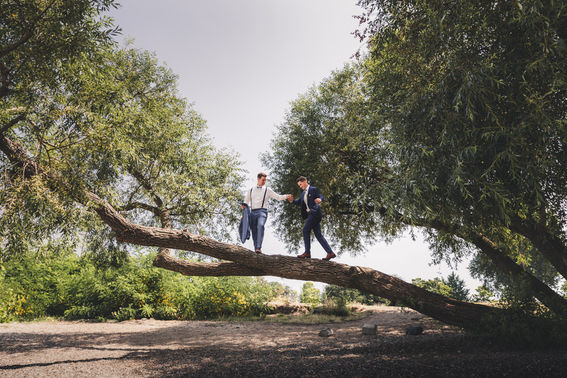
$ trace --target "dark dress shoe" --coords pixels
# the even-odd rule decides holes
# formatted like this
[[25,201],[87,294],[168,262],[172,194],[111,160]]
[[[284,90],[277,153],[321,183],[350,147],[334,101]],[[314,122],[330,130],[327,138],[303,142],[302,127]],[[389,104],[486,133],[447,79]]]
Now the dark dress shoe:
[[327,261],[331,260],[331,259],[336,257],[336,254],[331,252],[332,253],[328,253],[326,257],[321,260],[323,260]]
[[309,258],[311,257],[310,253],[308,253],[304,252],[303,254],[296,256],[299,258]]

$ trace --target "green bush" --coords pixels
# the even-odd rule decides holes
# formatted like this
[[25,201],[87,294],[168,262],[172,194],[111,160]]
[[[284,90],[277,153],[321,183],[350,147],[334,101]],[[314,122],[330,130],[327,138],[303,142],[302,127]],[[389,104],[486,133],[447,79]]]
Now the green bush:
[[120,308],[116,311],[112,313],[112,317],[117,320],[120,321],[124,321],[134,319],[137,317],[138,311],[130,306],[126,307],[122,307]]
[[354,303],[354,302],[363,304],[370,305],[378,303],[383,303],[389,305],[390,301],[375,295],[363,292],[357,289],[349,288],[345,288],[340,286],[334,285],[326,285],[324,292],[324,298],[330,299],[336,302]]
[[305,282],[302,287],[302,290],[300,296],[300,302],[303,303],[309,304],[313,306],[317,306],[321,301],[321,295],[318,289],[313,286],[315,285],[311,282]]
[[262,279],[245,277],[188,277],[152,266],[153,255],[132,256],[122,266],[97,269],[90,260],[71,254],[58,254],[54,257],[48,258],[36,256],[9,260],[1,265],[0,274],[0,322],[31,319],[46,316],[63,317],[70,320],[79,319],[114,319],[121,320],[152,317],[156,319],[202,319],[238,316],[261,315],[266,312],[266,304],[276,293],[275,288]]
[[82,306],[73,306],[64,312],[64,318],[67,320],[92,319],[96,318],[97,311],[94,307]]
[[328,298],[324,301],[322,306],[317,307],[313,309],[313,313],[318,313],[327,315],[331,315],[343,317],[350,315],[350,311],[347,306],[347,303],[345,299],[340,297],[333,299],[328,299]]
[[243,277],[213,277],[199,280],[198,295],[194,296],[190,302],[192,317],[199,319],[213,318],[253,316],[264,315],[267,311],[266,303],[274,295],[269,285],[262,279]]

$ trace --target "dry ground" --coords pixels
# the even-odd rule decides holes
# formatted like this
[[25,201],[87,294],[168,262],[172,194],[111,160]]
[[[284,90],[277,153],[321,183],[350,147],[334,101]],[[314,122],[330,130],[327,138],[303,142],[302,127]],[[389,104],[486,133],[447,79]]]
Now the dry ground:
[[[87,376],[91,377],[184,376],[252,376],[256,377],[343,376],[388,376],[402,377],[425,376],[509,376],[514,377],[567,376],[567,350],[528,351],[508,350],[492,345],[484,345],[463,336],[458,329],[442,325],[415,312],[382,306],[376,307],[371,316],[363,320],[336,324],[301,325],[262,322],[178,321],[138,320],[118,323],[54,322],[13,323],[0,325],[0,376],[17,377],[34,377]],[[364,336],[361,332],[362,323],[372,322],[379,325],[378,336]],[[426,329],[421,336],[405,336],[405,327],[420,324]],[[317,336],[320,330],[328,327],[334,330],[334,335],[327,338]]]

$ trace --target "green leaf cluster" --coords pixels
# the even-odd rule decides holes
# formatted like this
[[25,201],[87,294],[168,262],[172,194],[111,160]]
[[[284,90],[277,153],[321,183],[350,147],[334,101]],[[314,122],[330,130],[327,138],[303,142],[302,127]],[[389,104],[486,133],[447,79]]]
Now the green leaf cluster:
[[137,318],[176,319],[211,319],[233,316],[258,316],[267,312],[267,302],[277,294],[268,283],[261,279],[246,277],[187,277],[152,266],[153,255],[137,255],[120,266],[103,269],[98,268],[88,259],[78,257],[70,251],[66,254],[16,258],[0,265],[0,322],[35,319],[45,317],[63,317],[67,319],[113,319],[121,321]]
[[[338,249],[355,254],[379,238],[387,240],[420,230],[431,247],[434,262],[458,263],[465,256],[473,256],[473,274],[492,283],[491,290],[504,288],[536,303],[543,300],[565,316],[566,303],[557,294],[559,277],[567,278],[567,101],[567,4],[563,1],[418,1],[360,0],[362,28],[356,34],[368,42],[368,53],[358,61],[334,73],[294,101],[273,139],[271,151],[263,157],[277,190],[294,193],[295,177],[305,175],[323,194],[324,230]],[[294,209],[282,208],[276,214],[281,239],[294,251],[300,244],[301,220]]]
[[[176,75],[159,63],[154,54],[128,46],[120,48],[110,39],[117,30],[103,12],[115,4],[110,0],[68,2],[55,0],[49,2],[26,0],[2,5],[0,52],[0,134],[20,144],[32,159],[41,165],[44,173],[33,178],[23,177],[17,167],[3,154],[0,158],[0,260],[29,251],[34,252],[48,243],[71,245],[79,252],[89,253],[103,265],[119,264],[129,252],[127,247],[118,245],[97,218],[75,203],[83,189],[88,189],[107,201],[133,221],[147,225],[182,228],[224,240],[232,239],[231,230],[238,220],[240,195],[239,188],[243,178],[241,165],[235,153],[215,148],[206,133],[206,122],[178,92]],[[60,178],[64,185],[55,185],[47,176]]]
[[305,303],[314,306],[318,305],[321,301],[321,295],[320,291],[316,288],[312,282],[305,282],[302,287],[302,289],[299,297],[300,303]]

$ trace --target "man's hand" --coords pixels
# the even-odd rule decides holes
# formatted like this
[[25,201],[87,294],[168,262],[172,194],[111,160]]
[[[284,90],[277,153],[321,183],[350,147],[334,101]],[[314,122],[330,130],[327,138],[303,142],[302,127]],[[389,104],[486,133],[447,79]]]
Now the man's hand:
[[321,203],[323,201],[319,198],[315,198],[314,202],[317,204]]
[[294,198],[294,196],[290,194],[288,194],[287,197],[287,199],[290,203],[293,202]]

